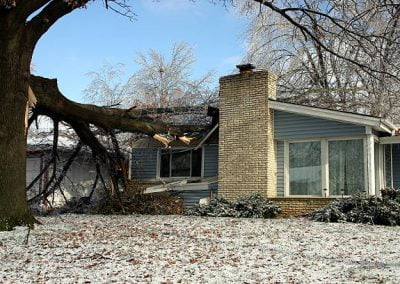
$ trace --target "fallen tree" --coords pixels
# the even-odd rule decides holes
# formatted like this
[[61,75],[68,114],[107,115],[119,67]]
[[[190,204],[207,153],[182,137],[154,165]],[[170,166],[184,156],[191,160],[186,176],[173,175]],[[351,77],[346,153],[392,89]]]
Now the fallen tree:
[[[137,109],[133,107],[125,109],[106,107],[101,107],[94,105],[76,103],[65,98],[58,88],[57,80],[32,75],[31,81],[32,94],[37,102],[29,119],[29,126],[40,115],[49,116],[54,122],[53,146],[52,157],[45,168],[47,169],[51,163],[53,170],[51,176],[44,189],[27,201],[33,203],[43,199],[49,205],[47,198],[58,189],[64,197],[63,191],[60,186],[62,180],[66,177],[68,170],[81,148],[81,144],[87,145],[91,150],[96,162],[96,179],[93,186],[91,197],[99,179],[103,180],[102,185],[106,187],[100,168],[100,163],[108,170],[107,175],[111,180],[111,188],[105,188],[109,195],[116,195],[115,200],[120,200],[119,191],[119,186],[126,186],[127,171],[125,161],[115,134],[116,129],[125,132],[143,133],[152,136],[156,136],[160,133],[169,133],[171,137],[181,138],[184,133],[204,130],[205,126],[185,125],[170,125],[154,119],[150,115],[164,113],[173,113],[174,109],[170,108],[162,109]],[[58,126],[61,122],[71,126],[80,140],[75,150],[64,166],[60,174],[56,177],[57,155]],[[108,136],[112,143],[112,147],[105,147],[93,130],[94,128],[102,133],[102,137]],[[26,189],[30,188],[39,180],[43,173],[42,171]],[[196,108],[181,107],[176,110],[181,112],[190,111]],[[121,212],[125,212],[121,201]]]

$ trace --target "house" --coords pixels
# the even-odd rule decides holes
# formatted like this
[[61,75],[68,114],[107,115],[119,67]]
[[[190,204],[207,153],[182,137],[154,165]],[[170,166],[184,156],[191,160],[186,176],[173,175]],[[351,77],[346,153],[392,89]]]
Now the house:
[[[28,137],[27,144],[26,175],[26,186],[31,188],[26,192],[28,200],[43,192],[48,184],[52,180],[53,170],[53,164],[49,162],[53,159],[53,122],[49,119],[45,117],[40,117],[38,124],[38,128],[31,129]],[[87,147],[83,147],[70,165],[66,177],[61,182],[59,187],[48,199],[53,207],[64,205],[66,199],[86,197],[91,193],[96,175],[96,163],[91,152]],[[74,151],[78,141],[68,128],[61,124],[59,130],[57,153],[57,177],[59,177],[63,168],[68,162]],[[107,171],[101,168],[104,178],[107,178]],[[98,198],[98,192],[95,190],[92,200]],[[97,183],[97,189],[103,186],[99,183]]]
[[[254,71],[252,65],[239,65],[240,73],[220,78],[219,122],[201,141],[194,145],[172,145],[166,149],[161,143],[151,142],[148,146],[137,144],[133,150],[131,169],[133,178],[164,182],[161,186],[149,187],[149,191],[155,191],[167,188],[184,193],[191,199],[198,199],[210,192],[217,192],[229,199],[254,192],[260,192],[267,197],[276,201],[288,212],[305,212],[327,204],[333,199],[361,192],[371,195],[379,195],[382,188],[389,187],[400,187],[400,136],[395,136],[398,128],[391,122],[379,117],[283,102],[276,100],[276,76],[265,70]],[[202,188],[191,191],[189,185],[191,180],[202,184]]]

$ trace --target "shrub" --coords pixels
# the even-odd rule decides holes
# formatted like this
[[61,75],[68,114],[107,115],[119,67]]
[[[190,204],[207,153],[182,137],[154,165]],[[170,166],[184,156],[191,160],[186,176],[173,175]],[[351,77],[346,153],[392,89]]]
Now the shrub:
[[357,194],[349,198],[339,199],[334,201],[325,207],[312,212],[309,216],[311,220],[325,222],[346,222],[361,223],[381,225],[389,225],[391,226],[400,225],[400,193],[398,190],[390,189],[382,190],[382,197],[371,196],[367,197]]
[[168,193],[161,193],[157,194],[122,194],[120,199],[116,196],[104,198],[95,206],[91,209],[90,213],[99,214],[137,214],[160,215],[183,214],[184,210],[184,205],[183,200]]
[[225,217],[248,218],[272,218],[281,212],[281,209],[274,203],[262,197],[260,193],[252,194],[240,197],[234,202],[230,202],[222,197],[218,196],[210,200],[210,204],[205,206],[199,206],[192,210],[186,213],[189,215],[200,216]]

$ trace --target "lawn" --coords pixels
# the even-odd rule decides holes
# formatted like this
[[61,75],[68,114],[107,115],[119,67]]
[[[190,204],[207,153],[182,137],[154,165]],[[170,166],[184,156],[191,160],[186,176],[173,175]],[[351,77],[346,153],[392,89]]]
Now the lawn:
[[268,283],[272,282],[295,283],[325,282],[400,283],[400,227],[389,227],[354,224],[329,224],[313,222],[303,219],[251,219],[211,218],[176,216],[142,216],[62,215],[39,218],[42,223],[30,232],[29,241],[25,243],[27,228],[18,228],[11,232],[0,232],[0,283],[7,283],[202,283]]

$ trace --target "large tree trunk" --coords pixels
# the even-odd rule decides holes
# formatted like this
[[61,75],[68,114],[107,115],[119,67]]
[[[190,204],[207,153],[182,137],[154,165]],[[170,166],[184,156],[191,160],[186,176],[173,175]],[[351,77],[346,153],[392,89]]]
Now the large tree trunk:
[[27,204],[26,197],[26,149],[25,126],[25,115],[29,82],[30,63],[32,52],[21,43],[21,38],[11,35],[2,34],[0,37],[0,105],[1,109],[0,114],[0,230],[9,230],[18,225],[32,225],[34,221]]

